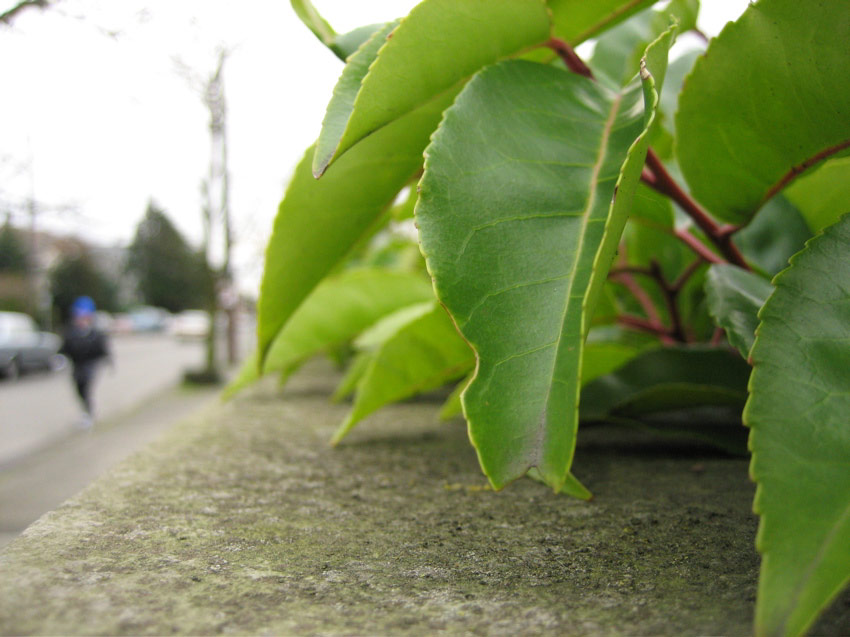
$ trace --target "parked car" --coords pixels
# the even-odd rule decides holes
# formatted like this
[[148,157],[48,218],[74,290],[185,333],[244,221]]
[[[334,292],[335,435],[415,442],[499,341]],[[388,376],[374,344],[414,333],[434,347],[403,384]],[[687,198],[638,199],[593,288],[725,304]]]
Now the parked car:
[[0,312],[0,374],[7,378],[15,378],[21,373],[36,370],[47,370],[60,366],[62,358],[57,354],[62,342],[57,335],[39,330],[34,320],[26,314],[14,312]]
[[128,315],[134,332],[160,332],[166,329],[171,319],[170,313],[163,309],[149,306],[144,306],[131,310]]
[[111,333],[113,330],[114,318],[110,313],[103,311],[97,311],[95,314],[95,318],[94,325],[96,329],[106,333]]
[[210,322],[209,315],[206,311],[200,310],[186,310],[176,315],[171,322],[170,329],[171,334],[181,339],[201,339],[206,337],[210,329]]

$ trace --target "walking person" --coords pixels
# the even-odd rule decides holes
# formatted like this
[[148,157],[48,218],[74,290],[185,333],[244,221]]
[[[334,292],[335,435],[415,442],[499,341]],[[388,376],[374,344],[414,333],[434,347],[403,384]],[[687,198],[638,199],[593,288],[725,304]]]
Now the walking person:
[[71,326],[66,330],[60,352],[71,361],[73,380],[83,407],[84,413],[78,424],[79,428],[90,429],[93,425],[93,407],[91,395],[94,378],[99,364],[106,359],[111,361],[109,347],[106,335],[94,326],[96,305],[89,296],[81,296],[76,299],[71,307]]

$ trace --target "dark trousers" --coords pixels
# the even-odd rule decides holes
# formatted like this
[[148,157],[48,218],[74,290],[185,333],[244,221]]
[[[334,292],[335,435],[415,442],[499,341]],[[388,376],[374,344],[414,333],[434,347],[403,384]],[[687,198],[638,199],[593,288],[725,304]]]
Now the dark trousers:
[[92,383],[95,375],[96,367],[96,362],[89,362],[75,365],[73,372],[73,378],[77,392],[83,405],[85,411],[90,415],[92,414],[91,389]]

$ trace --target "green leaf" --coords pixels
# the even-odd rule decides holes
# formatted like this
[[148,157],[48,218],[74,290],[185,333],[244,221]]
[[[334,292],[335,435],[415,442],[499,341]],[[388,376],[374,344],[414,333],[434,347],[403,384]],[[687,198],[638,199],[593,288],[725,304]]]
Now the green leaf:
[[746,390],[750,369],[746,362],[737,355],[723,349],[699,347],[667,347],[648,351],[631,360],[614,373],[597,379],[583,387],[581,399],[581,416],[583,420],[605,420],[611,416],[637,418],[657,413],[701,406],[725,406],[742,408],[746,400]]
[[[592,493],[576,478],[569,472],[561,490],[562,492],[582,500],[588,501],[593,498]],[[535,468],[531,468],[527,473],[528,477],[545,484],[546,482],[540,472]]]
[[786,196],[797,208],[805,219],[810,230],[814,233],[836,222],[841,215],[850,211],[850,157],[841,157],[826,162],[815,170],[792,183],[785,191]]
[[331,26],[318,12],[309,0],[291,0],[291,5],[296,14],[321,42],[337,55],[343,62],[353,53],[382,25],[371,25],[360,27],[345,34],[337,34]]
[[781,194],[774,197],[764,205],[760,213],[745,227],[735,234],[735,242],[749,263],[762,269],[772,277],[787,266],[789,259],[803,248],[805,243],[813,234],[800,212]]
[[265,268],[258,307],[258,349],[262,363],[271,344],[296,308],[312,290],[349,252],[362,238],[370,234],[399,191],[422,166],[422,152],[439,121],[443,110],[453,100],[453,95],[447,94],[441,98],[383,128],[339,161],[333,173],[318,182],[311,175],[312,149],[308,151],[297,168],[278,212],[266,254]]
[[434,310],[434,301],[432,297],[429,300],[402,307],[383,317],[373,325],[361,333],[355,341],[355,346],[360,350],[377,349],[388,340],[397,334],[399,330],[424,315]]
[[423,276],[417,274],[377,269],[348,270],[322,282],[295,312],[273,342],[263,365],[263,372],[281,371],[287,374],[309,357],[350,340],[383,317],[403,307],[434,299],[431,287]]
[[806,249],[791,259],[791,266],[774,280],[775,289],[760,313],[761,322],[751,354],[754,367],[750,384],[750,397],[744,412],[745,423],[750,427],[751,473],[758,486],[753,510],[761,516],[756,545],[763,556],[756,608],[756,634],[797,635],[804,633],[820,612],[850,580],[850,380],[850,214],[809,242]]
[[414,215],[414,210],[418,195],[415,190],[415,188],[411,188],[402,201],[396,202],[391,211],[393,219],[397,221],[402,221],[408,219],[412,219]]
[[585,345],[582,360],[582,374],[581,381],[582,387],[598,378],[611,373],[622,366],[640,353],[642,348],[631,344],[616,342],[590,342]]
[[715,264],[709,268],[705,285],[709,310],[716,324],[724,329],[731,345],[737,349],[746,360],[755,339],[755,332],[758,325],[758,313],[773,289],[772,285],[761,276],[729,264]]
[[[582,359],[582,374],[581,383],[584,385],[598,378],[614,371],[636,356],[648,346],[646,344],[602,340],[594,342],[588,342],[585,346]],[[439,417],[443,420],[448,420],[462,414],[461,394],[471,381],[472,375],[459,383],[447,399],[441,409]]]
[[291,5],[294,11],[299,18],[324,45],[330,46],[337,34],[331,26],[318,12],[309,0],[291,0]]
[[634,14],[654,4],[655,0],[595,0],[591,2],[584,0],[549,0],[548,2],[552,15],[555,36],[567,41],[574,46],[613,27]]
[[[358,385],[354,406],[333,437],[333,444],[338,443],[358,422],[384,405],[435,389],[466,374],[474,365],[474,356],[469,347],[457,332],[448,314],[436,302],[432,302],[427,312],[415,311],[406,313],[407,323],[400,323],[397,317],[388,318],[395,330],[380,346],[371,358],[369,364]],[[386,336],[387,330],[376,326],[376,332]]]
[[482,70],[466,87],[446,114],[428,149],[416,215],[422,249],[438,295],[477,354],[477,374],[463,396],[464,410],[483,471],[498,489],[536,465],[547,484],[559,490],[567,479],[575,444],[581,355],[591,316],[615,252],[644,161],[646,144],[643,133],[649,125],[658,99],[652,74],[662,78],[672,34],[648,49],[645,114],[640,83],[616,94],[579,75],[526,61],[507,61]]
[[[485,3],[453,0],[423,0],[390,34],[378,33],[352,57],[349,66],[356,63],[357,69],[345,70],[327,111],[313,164],[313,173],[318,177],[324,173],[329,164],[363,138],[455,87],[482,67],[547,41],[550,36],[549,15],[543,0],[489,0]],[[363,68],[363,63],[376,53],[378,57]]]
[[801,170],[819,159],[850,145],[850,119],[846,105],[850,102],[850,56],[847,49],[850,33],[846,0],[803,2],[796,0],[762,0],[749,6],[737,22],[727,25],[697,62],[683,89],[676,120],[678,161],[694,196],[720,219],[745,225],[761,206]]
[[[347,124],[354,110],[355,102],[360,91],[362,82],[369,72],[370,67],[376,60],[380,49],[387,42],[387,38],[398,25],[399,21],[387,23],[370,36],[366,43],[348,60],[334,89],[332,97],[327,107],[320,136],[316,144],[316,152],[313,159],[312,170],[314,176],[318,177],[327,165],[324,156],[330,158],[335,147],[327,145],[337,143],[344,133]],[[317,163],[325,162],[322,169],[317,171]]]
[[349,32],[342,34],[338,34],[331,45],[331,49],[341,60],[346,61],[366,42],[370,40],[374,34],[381,30],[385,25],[385,23],[378,23],[359,27]]

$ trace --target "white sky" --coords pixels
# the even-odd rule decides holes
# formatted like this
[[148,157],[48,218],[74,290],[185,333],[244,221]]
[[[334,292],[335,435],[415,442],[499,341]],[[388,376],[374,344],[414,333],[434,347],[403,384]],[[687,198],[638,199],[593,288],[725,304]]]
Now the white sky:
[[[286,0],[64,0],[45,12],[29,8],[8,27],[0,27],[0,215],[10,204],[23,204],[31,194],[47,208],[39,217],[39,226],[109,244],[129,242],[150,198],[160,205],[189,240],[197,245],[202,237],[200,183],[207,173],[210,151],[208,113],[199,95],[178,69],[177,58],[204,80],[214,71],[219,45],[234,49],[225,66],[232,213],[238,242],[234,263],[243,288],[254,293],[261,273],[265,244],[285,184],[304,150],[318,135],[324,110],[343,65],[297,19]],[[338,32],[405,15],[417,0],[314,0],[314,4]],[[703,0],[701,29],[715,35],[727,20],[735,19],[746,7],[748,0]],[[0,0],[0,12],[16,2]],[[74,210],[61,212],[49,208],[72,206]]]

